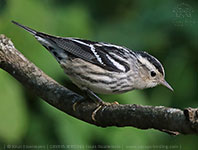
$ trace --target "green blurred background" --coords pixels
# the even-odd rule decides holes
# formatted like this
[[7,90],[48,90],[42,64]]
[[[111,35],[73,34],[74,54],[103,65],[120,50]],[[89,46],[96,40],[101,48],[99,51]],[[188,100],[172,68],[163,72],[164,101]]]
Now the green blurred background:
[[[110,42],[119,45],[123,45],[133,50],[144,50],[157,57],[163,63],[166,73],[166,78],[175,90],[174,93],[161,86],[151,89],[140,91],[132,91],[125,94],[117,95],[99,95],[106,101],[112,101],[116,100],[120,103],[125,104],[161,105],[169,107],[183,108],[188,107],[198,107],[198,58],[198,10],[197,1],[168,0],[164,1],[150,0],[144,0],[140,1],[136,0],[87,0],[87,1],[75,0],[0,0],[0,34],[4,34],[13,41],[17,49],[46,73],[60,83],[72,89],[75,89],[54,58],[28,33],[12,24],[10,21],[14,20],[38,30],[54,35],[76,37],[98,41]],[[114,127],[102,128],[94,126],[76,119],[54,108],[26,89],[17,81],[5,71],[0,68],[0,148],[9,148],[9,146],[21,146],[19,145],[34,146],[28,149],[35,149],[40,147],[40,149],[102,149],[172,149],[197,149],[198,145],[198,137],[194,135],[181,135],[174,137],[155,130],[141,130],[131,127],[118,128]]]

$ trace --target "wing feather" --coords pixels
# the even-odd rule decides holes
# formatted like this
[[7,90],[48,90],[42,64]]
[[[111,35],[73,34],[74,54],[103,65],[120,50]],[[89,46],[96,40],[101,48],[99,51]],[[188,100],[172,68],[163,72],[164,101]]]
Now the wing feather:
[[50,50],[53,48],[54,49],[59,49],[63,50],[68,53],[71,54],[75,57],[77,57],[89,62],[95,64],[104,68],[111,71],[120,72],[126,72],[128,71],[130,67],[127,60],[130,55],[132,52],[128,49],[121,46],[119,46],[107,43],[97,42],[75,38],[59,37],[54,36],[40,32],[18,23],[14,21],[11,21],[15,24],[19,26],[34,35],[37,40],[46,48]]
[[102,43],[103,42],[96,42],[74,38],[66,38],[56,37],[42,33],[38,32],[37,35],[47,39],[60,48],[73,55],[84,60],[97,65],[106,69],[110,71],[121,72],[127,72],[129,69],[129,65],[127,62],[127,55],[129,55],[129,50],[123,47],[110,44],[110,45]]

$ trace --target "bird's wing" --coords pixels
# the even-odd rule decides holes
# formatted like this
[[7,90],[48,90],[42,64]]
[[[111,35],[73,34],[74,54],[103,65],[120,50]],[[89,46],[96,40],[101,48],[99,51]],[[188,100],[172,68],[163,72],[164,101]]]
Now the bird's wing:
[[77,57],[94,64],[104,68],[110,71],[121,72],[126,72],[128,71],[130,66],[129,65],[127,59],[127,58],[130,52],[131,53],[129,49],[119,46],[111,44],[99,42],[94,42],[92,41],[75,38],[58,37],[47,34],[40,32],[18,23],[14,21],[11,22],[13,23],[24,29],[34,35],[39,42],[45,47],[48,48],[49,44],[54,45],[54,46],[62,49],[71,54],[75,57]]
[[127,63],[127,59],[125,59],[126,54],[130,53],[129,52],[128,49],[126,49],[122,47],[110,44],[100,43],[102,42],[96,42],[74,38],[56,38],[52,40],[57,44],[58,48],[59,47],[79,58],[105,68],[106,69],[110,71],[121,72],[127,72],[129,69],[129,64]]

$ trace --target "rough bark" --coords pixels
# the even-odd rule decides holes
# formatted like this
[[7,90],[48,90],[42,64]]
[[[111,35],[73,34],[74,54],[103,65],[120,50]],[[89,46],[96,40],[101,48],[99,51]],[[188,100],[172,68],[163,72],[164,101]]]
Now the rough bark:
[[[103,127],[114,126],[120,127],[129,126],[135,127],[141,129],[151,129],[151,128],[177,135],[178,133],[187,134],[198,134],[198,109],[187,108],[183,110],[174,108],[169,108],[162,106],[145,106],[133,104],[122,105],[120,104],[114,104],[107,106],[103,107],[96,112],[95,118],[95,122],[91,117],[94,110],[99,106],[92,101],[86,100],[81,96],[69,90],[58,83],[48,76],[26,58],[16,49],[10,39],[3,35],[0,35],[0,68],[6,71],[16,79],[23,85],[28,88],[48,103],[60,110],[74,117],[94,125]],[[76,110],[73,109],[73,104],[82,101],[76,105]]]

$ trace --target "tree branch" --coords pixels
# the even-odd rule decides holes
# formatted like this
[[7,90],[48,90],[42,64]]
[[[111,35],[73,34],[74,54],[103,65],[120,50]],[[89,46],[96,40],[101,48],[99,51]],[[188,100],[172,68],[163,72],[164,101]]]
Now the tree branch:
[[92,120],[91,116],[93,112],[98,106],[98,105],[91,101],[87,100],[82,102],[78,104],[75,111],[73,109],[73,104],[84,99],[83,97],[71,91],[59,84],[48,76],[32,63],[28,60],[15,48],[13,44],[8,38],[3,35],[0,35],[0,68],[1,68],[9,73],[26,87],[32,90],[35,94],[43,99],[48,103],[62,111],[74,117],[94,125],[103,127],[114,126],[121,127],[128,126],[132,126],[141,129],[149,129],[151,128],[170,133],[197,134],[198,132],[198,109],[186,108],[188,109],[182,110],[173,108],[169,108],[161,106],[145,106],[133,104],[123,105],[117,104],[104,107],[100,109],[97,112],[95,117],[96,121]]

